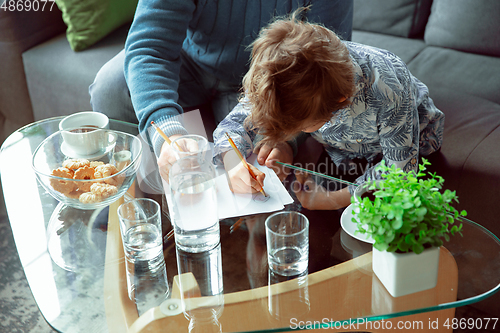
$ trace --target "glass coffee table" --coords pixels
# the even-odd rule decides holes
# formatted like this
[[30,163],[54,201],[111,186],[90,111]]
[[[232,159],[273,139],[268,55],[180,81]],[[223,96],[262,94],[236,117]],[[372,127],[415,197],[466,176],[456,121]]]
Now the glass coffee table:
[[[161,192],[147,191],[139,178],[124,198],[99,211],[82,211],[64,207],[46,192],[37,181],[31,166],[31,154],[47,136],[57,131],[60,118],[52,118],[28,125],[15,132],[3,143],[0,153],[0,173],[7,211],[19,256],[36,303],[47,322],[56,330],[62,332],[131,332],[162,331],[181,332],[200,329],[207,331],[240,332],[264,331],[279,332],[301,329],[335,328],[339,331],[378,331],[384,329],[406,329],[411,326],[422,331],[450,331],[461,323],[453,319],[455,308],[484,300],[500,289],[500,240],[486,229],[470,220],[462,219],[464,237],[456,236],[441,249],[438,285],[433,289],[397,298],[391,297],[373,274],[371,267],[371,244],[356,239],[340,228],[340,212],[309,212],[294,204],[285,207],[303,211],[310,219],[310,256],[308,273],[289,279],[274,276],[268,269],[265,243],[264,220],[269,214],[248,215],[237,230],[230,231],[239,218],[221,220],[221,244],[207,253],[191,254],[176,250],[174,240],[165,238],[164,253],[170,290],[169,298],[162,302],[154,299],[151,303],[136,304],[128,298],[124,257],[116,214],[119,203],[134,197],[151,197],[164,204]],[[55,220],[67,222],[56,232],[73,246],[64,248],[64,263],[53,259],[48,248],[50,226]],[[111,120],[110,128],[137,135],[137,125]],[[463,323],[465,328],[478,328],[479,324],[500,327],[493,318],[488,323],[484,317],[481,322]],[[171,229],[167,214],[163,218],[163,235]],[[146,148],[144,158],[151,158]]]

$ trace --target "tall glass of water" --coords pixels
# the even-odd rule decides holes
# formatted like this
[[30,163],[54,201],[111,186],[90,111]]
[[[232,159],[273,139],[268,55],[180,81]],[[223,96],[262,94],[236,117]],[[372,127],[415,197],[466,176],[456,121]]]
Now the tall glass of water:
[[169,172],[170,194],[173,207],[171,207],[171,219],[174,226],[176,245],[181,249],[188,252],[202,252],[213,248],[220,242],[220,235],[217,205],[216,182],[215,184],[216,173],[215,168],[211,161],[195,156],[187,156],[176,161],[171,168]]
[[160,304],[152,304],[147,299],[152,299],[160,302],[168,296],[169,291],[164,258],[162,248],[161,211],[159,204],[153,200],[144,198],[127,201],[118,207],[118,214],[122,239],[126,258],[127,278],[128,291],[130,299],[140,303],[149,303],[152,307]]
[[189,156],[197,156],[198,158],[203,160],[207,158],[211,158],[210,150],[210,146],[207,139],[202,136],[194,134],[188,134],[177,138],[171,143],[171,147],[177,159]]

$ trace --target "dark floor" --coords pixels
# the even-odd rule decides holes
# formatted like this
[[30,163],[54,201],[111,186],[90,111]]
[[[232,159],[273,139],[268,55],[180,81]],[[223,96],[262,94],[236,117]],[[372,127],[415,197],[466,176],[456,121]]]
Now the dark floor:
[[[0,333],[50,333],[55,332],[46,322],[40,313],[31,293],[28,285],[18,256],[5,209],[4,202],[1,190],[0,191]],[[471,318],[484,318],[489,316],[469,306],[458,308],[456,314],[456,318],[465,320]],[[500,323],[498,323],[495,330],[455,330],[454,332],[500,332]]]

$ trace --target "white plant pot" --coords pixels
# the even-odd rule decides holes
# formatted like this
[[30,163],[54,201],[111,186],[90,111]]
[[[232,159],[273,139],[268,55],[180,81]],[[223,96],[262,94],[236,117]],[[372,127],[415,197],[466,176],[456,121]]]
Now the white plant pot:
[[436,287],[438,274],[440,248],[434,248],[425,249],[421,254],[416,254],[412,252],[404,253],[397,253],[377,250],[373,247],[372,268],[374,273],[390,294],[394,297],[398,297]]

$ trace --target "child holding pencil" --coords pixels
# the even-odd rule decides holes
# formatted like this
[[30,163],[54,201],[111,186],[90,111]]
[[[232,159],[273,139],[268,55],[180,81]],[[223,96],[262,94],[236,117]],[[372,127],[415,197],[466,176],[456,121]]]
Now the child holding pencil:
[[[277,20],[262,30],[252,45],[252,56],[250,68],[243,80],[244,95],[240,102],[214,131],[215,161],[224,165],[228,171],[233,190],[241,192],[255,192],[261,188],[265,176],[256,170],[257,181],[248,176],[248,172],[234,156],[223,133],[228,132],[242,153],[248,157],[253,151],[258,153],[258,163],[274,168],[282,180],[286,175],[283,169],[276,169],[275,160],[291,164],[298,145],[297,139],[307,133],[323,145],[330,159],[337,165],[351,166],[354,161],[362,160],[372,164],[354,182],[359,185],[367,180],[381,178],[375,169],[378,161],[384,160],[387,165],[393,164],[405,170],[417,170],[419,155],[427,155],[439,149],[442,142],[444,114],[434,106],[427,87],[410,73],[403,61],[390,52],[352,42],[341,41],[336,34],[323,26],[298,20],[299,10],[290,17]],[[355,186],[349,186],[336,191],[331,191],[310,181],[308,187],[299,187],[294,191],[304,208],[326,210],[338,209],[348,205]],[[306,183],[307,175],[297,175],[299,182]]]

